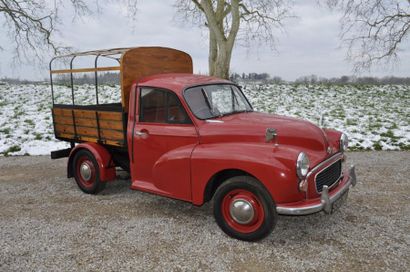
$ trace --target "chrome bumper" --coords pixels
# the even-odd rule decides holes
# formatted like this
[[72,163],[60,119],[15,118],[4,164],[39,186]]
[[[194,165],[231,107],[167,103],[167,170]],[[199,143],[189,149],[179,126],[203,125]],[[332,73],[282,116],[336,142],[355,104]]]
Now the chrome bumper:
[[320,202],[310,204],[306,205],[301,205],[300,207],[294,206],[281,205],[277,205],[277,213],[285,215],[304,215],[311,214],[322,211],[322,210],[326,213],[331,213],[333,204],[335,202],[349,190],[351,186],[354,187],[357,182],[355,170],[355,166],[351,166],[348,172],[349,174],[348,179],[342,188],[337,188],[335,193],[329,196],[329,191],[328,186],[324,185],[321,195]]

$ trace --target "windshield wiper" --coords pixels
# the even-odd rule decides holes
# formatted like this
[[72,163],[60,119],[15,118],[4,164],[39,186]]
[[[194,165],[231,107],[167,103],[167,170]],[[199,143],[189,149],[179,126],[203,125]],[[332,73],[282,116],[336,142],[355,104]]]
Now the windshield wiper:
[[204,88],[201,88],[201,91],[205,99],[205,101],[210,111],[212,111],[212,108],[210,103],[209,98]]
[[218,117],[218,116],[215,112],[210,102],[210,101],[209,97],[204,88],[201,88],[201,91],[205,99],[205,101],[209,109],[211,114],[213,115],[205,119],[208,119]]

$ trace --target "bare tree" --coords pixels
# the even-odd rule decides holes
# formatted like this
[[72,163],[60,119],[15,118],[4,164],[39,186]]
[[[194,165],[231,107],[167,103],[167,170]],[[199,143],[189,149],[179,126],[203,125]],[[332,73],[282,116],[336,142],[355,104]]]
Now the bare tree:
[[[253,41],[266,42],[274,47],[275,41],[274,30],[281,27],[284,20],[290,16],[290,0],[176,0],[177,10],[187,18],[193,18],[194,22],[206,26],[209,31],[209,74],[229,79],[229,70],[233,48],[238,39],[246,43]],[[23,54],[28,59],[27,52],[41,58],[41,52],[52,50],[55,54],[64,48],[56,43],[55,34],[59,19],[59,10],[65,9],[64,5],[70,5],[76,15],[80,16],[92,12],[90,6],[100,11],[99,1],[75,0],[64,1],[60,0],[0,0],[0,16],[4,17],[9,35],[13,42],[18,57]],[[123,4],[127,5],[130,18],[134,18],[137,10],[137,0],[120,0]]]
[[[41,59],[41,53],[45,51],[52,50],[54,54],[63,49],[63,47],[59,46],[56,42],[53,35],[56,31],[56,25],[58,22],[59,9],[64,7],[64,3],[60,0],[56,0],[50,5],[50,1],[38,0],[0,0],[0,18],[3,17],[5,29],[8,33],[17,58],[24,57],[29,60],[33,55]],[[70,4],[76,15],[82,15],[90,11],[83,0],[71,0],[64,2]]]
[[238,38],[246,42],[255,41],[262,41],[274,45],[275,41],[274,28],[281,28],[284,20],[290,16],[290,1],[282,0],[176,0],[176,6],[179,13],[185,16],[185,18],[206,27],[209,31],[209,74],[215,76],[225,78],[229,78],[229,70],[233,49]]
[[376,64],[387,63],[397,59],[404,41],[409,38],[410,30],[410,0],[327,0],[328,5],[333,8],[340,9],[343,14],[341,21],[342,26],[341,33],[342,42],[347,46],[348,50],[347,56],[349,60],[353,62],[356,70],[369,69]]

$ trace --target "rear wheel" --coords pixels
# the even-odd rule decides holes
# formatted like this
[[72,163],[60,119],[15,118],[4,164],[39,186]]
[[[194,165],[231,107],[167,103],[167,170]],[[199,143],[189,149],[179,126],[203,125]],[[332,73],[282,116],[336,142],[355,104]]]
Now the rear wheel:
[[84,192],[88,194],[96,194],[101,191],[105,188],[105,183],[100,181],[99,168],[98,164],[92,153],[87,150],[79,150],[74,156],[73,162],[74,172],[74,177],[79,188]]
[[214,198],[214,215],[217,223],[225,233],[234,238],[247,241],[254,241],[262,239],[269,235],[276,225],[277,219],[276,207],[270,195],[262,185],[254,178],[247,176],[237,176],[229,179],[220,186],[216,192]]

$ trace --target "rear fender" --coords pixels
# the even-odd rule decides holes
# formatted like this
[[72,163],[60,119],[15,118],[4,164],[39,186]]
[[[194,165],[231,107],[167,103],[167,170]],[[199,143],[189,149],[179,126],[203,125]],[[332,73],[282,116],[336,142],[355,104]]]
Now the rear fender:
[[112,155],[102,146],[96,143],[83,143],[75,146],[71,152],[69,158],[67,168],[67,175],[69,179],[74,176],[73,158],[78,151],[83,150],[87,150],[92,153],[96,160],[99,167],[100,180],[104,182],[114,180],[116,177],[116,172],[114,163],[112,159]]

